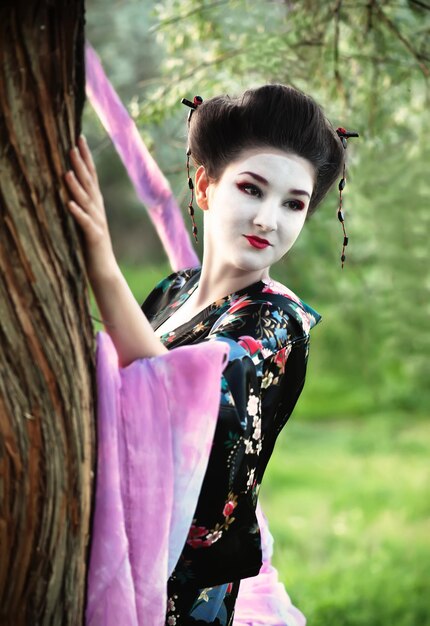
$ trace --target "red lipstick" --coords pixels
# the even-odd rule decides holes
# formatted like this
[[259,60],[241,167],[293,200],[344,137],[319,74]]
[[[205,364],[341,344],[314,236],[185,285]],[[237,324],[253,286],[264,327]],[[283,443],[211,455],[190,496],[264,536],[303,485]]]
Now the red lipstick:
[[266,247],[271,245],[270,242],[264,239],[260,238],[256,236],[250,236],[244,235],[245,237],[253,247],[260,249],[262,249]]

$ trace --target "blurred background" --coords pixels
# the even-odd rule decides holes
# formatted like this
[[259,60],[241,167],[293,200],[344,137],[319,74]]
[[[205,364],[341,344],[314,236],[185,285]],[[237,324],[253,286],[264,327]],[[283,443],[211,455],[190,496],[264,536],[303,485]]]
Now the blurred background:
[[[430,626],[430,499],[429,495],[430,409],[430,290],[429,249],[430,147],[429,142],[430,0],[334,0],[329,2],[284,0],[166,0],[162,2],[125,0],[87,0],[87,37],[98,53],[107,74],[138,125],[145,142],[167,178],[184,210],[188,197],[185,161],[187,111],[179,99],[238,93],[267,82],[289,83],[309,93],[322,105],[332,124],[361,132],[348,146],[348,182],[344,195],[346,225],[350,240],[345,269],[340,268],[342,233],[337,217],[337,191],[332,192],[308,223],[293,250],[272,270],[272,277],[289,286],[324,317],[313,331],[307,383],[296,410],[281,436],[261,489],[261,499],[275,538],[275,563],[293,601],[306,615],[309,626]],[[142,301],[159,279],[171,272],[165,253],[121,163],[89,103],[84,113],[84,130],[94,154],[108,214],[114,247],[122,268],[138,301]]]

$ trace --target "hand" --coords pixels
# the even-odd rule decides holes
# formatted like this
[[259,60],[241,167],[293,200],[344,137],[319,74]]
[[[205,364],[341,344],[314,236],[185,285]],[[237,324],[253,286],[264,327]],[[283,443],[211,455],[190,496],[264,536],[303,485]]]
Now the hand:
[[65,179],[73,199],[67,203],[68,208],[84,233],[86,246],[85,253],[87,271],[90,278],[96,280],[98,276],[105,276],[117,266],[111,242],[103,199],[99,186],[96,169],[85,138],[81,136],[78,141],[78,145],[70,151],[70,156],[73,170],[68,171],[65,175]]

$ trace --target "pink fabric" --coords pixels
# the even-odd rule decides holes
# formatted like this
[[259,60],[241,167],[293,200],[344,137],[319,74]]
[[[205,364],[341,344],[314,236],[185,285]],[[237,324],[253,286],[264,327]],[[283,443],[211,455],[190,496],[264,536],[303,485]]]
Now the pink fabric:
[[[178,205],[172,194],[169,183],[148,151],[140,136],[135,124],[104,73],[100,60],[91,45],[86,43],[86,90],[88,98],[115,146],[134,185],[137,195],[146,206],[174,271],[187,267],[194,267],[201,264],[193,248]],[[187,171],[184,164],[184,181]]]
[[160,626],[164,624],[167,599],[166,590],[167,580],[179,557],[189,529],[206,468],[219,409],[221,375],[228,353],[227,343],[217,341],[177,348],[162,356],[137,360],[124,369],[119,368],[117,355],[110,337],[100,332],[97,338],[98,429],[98,458],[95,508],[89,571],[86,626]]
[[277,570],[270,564],[273,551],[273,538],[270,533],[266,519],[259,504],[256,511],[261,533],[263,552],[263,564],[257,577],[248,578],[241,581],[236,607],[234,626],[305,626],[306,620],[303,614],[292,604],[283,584],[279,581]]

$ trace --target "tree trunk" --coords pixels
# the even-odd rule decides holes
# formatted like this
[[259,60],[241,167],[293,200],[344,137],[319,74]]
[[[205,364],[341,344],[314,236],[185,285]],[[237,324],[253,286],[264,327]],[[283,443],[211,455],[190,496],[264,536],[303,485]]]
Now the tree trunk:
[[31,625],[75,626],[83,623],[84,595],[94,457],[94,378],[93,337],[80,236],[64,204],[68,197],[62,176],[68,167],[68,152],[79,132],[84,96],[84,0],[3,0],[0,7],[0,623],[10,626]]

